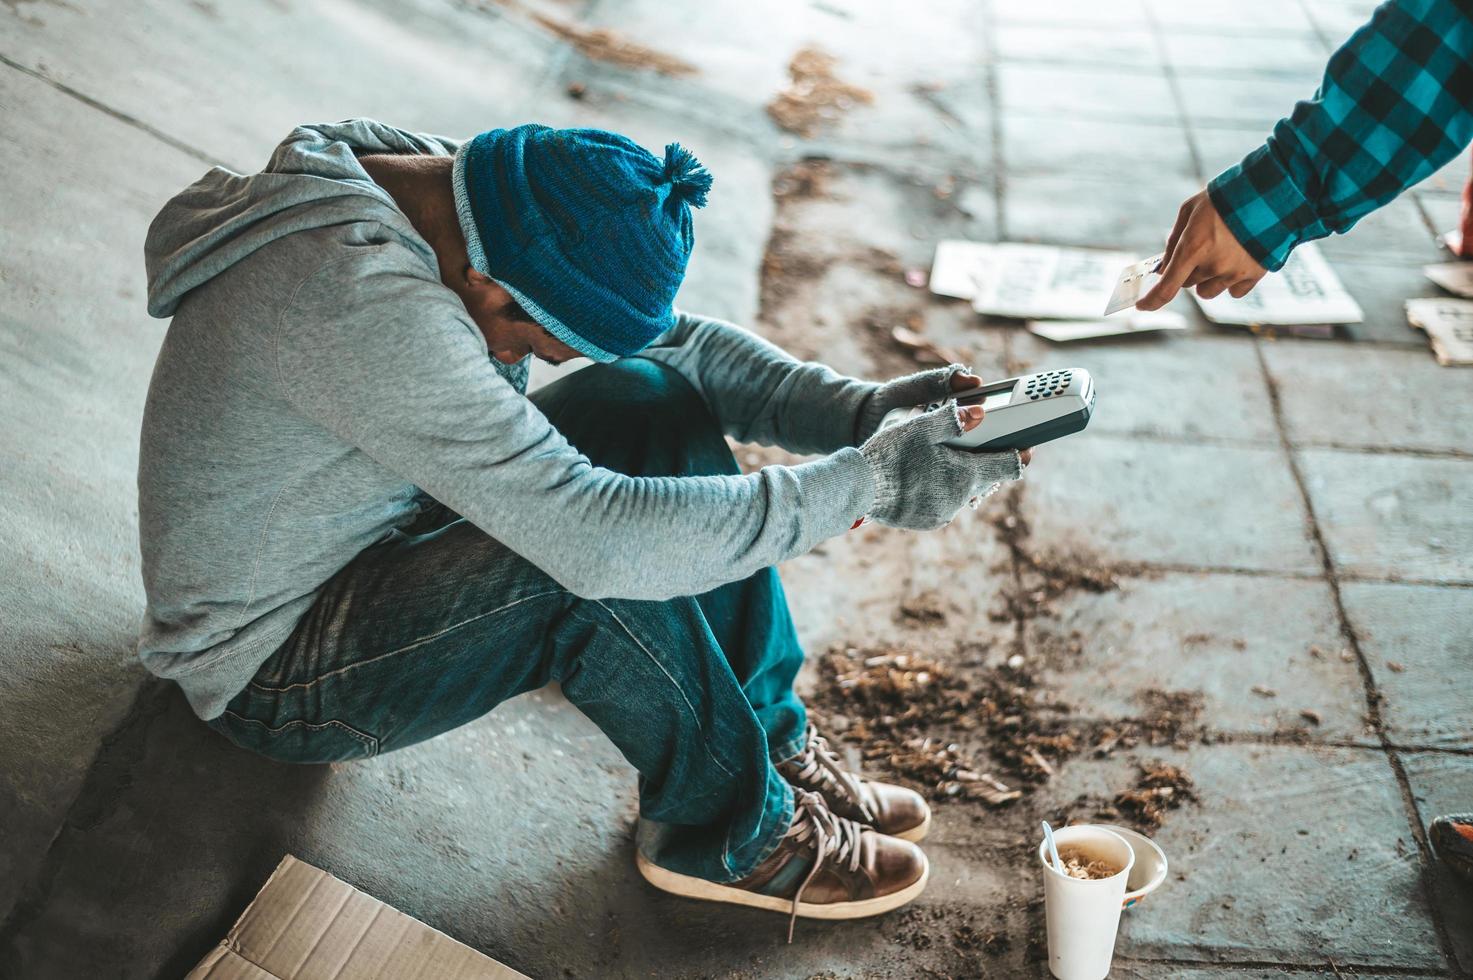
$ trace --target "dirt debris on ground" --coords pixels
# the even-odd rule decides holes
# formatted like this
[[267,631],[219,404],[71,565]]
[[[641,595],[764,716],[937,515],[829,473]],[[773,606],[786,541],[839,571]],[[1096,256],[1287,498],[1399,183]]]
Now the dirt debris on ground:
[[789,64],[790,84],[776,95],[765,107],[769,116],[780,128],[806,138],[814,135],[822,128],[833,123],[855,106],[873,103],[873,94],[864,88],[843,81],[836,76],[837,59],[820,48],[809,45],[795,53]]
[[829,197],[830,183],[836,174],[831,160],[820,157],[806,157],[777,171],[772,182],[772,196],[776,202],[819,199]]
[[[848,205],[856,187],[867,187],[877,168],[865,163],[834,161],[818,154],[791,162],[775,171],[770,187],[776,213],[762,257],[757,318],[762,334],[801,358],[832,362],[836,352],[803,326],[806,322],[844,320],[842,345],[856,344],[864,359],[858,363],[846,352],[845,372],[876,378],[892,377],[953,362],[969,363],[975,352],[952,335],[943,340],[928,333],[932,304],[929,294],[907,285],[909,268],[899,253],[831,228],[825,216],[834,204]],[[846,298],[825,304],[824,294],[832,289],[843,290]],[[856,279],[870,283],[854,294]]]
[[947,618],[947,611],[939,595],[931,591],[926,591],[902,600],[897,607],[897,615],[900,620],[923,625],[945,625]]
[[815,281],[832,262],[817,255],[801,243],[799,234],[790,228],[775,224],[769,236],[762,260],[759,299],[759,318],[764,317],[787,301],[800,284]]
[[1083,655],[1085,638],[1081,630],[1076,629],[1070,630],[1066,633],[1047,628],[1037,628],[1032,632],[1029,653],[1033,660],[1041,666],[1052,669],[1065,670],[1077,669],[1077,660]]
[[[858,749],[869,768],[883,771],[935,799],[976,801],[995,806],[1009,803],[1051,778],[1060,759],[1077,752],[1082,740],[1067,720],[1068,708],[1039,698],[1032,674],[1008,667],[958,669],[909,649],[848,647],[830,650],[820,662],[820,683],[809,703],[825,730]],[[985,763],[968,747],[981,743]]]
[[[876,364],[883,370],[905,373],[916,369],[943,366],[953,363],[969,363],[972,357],[970,349],[954,349],[936,344],[924,335],[925,320],[921,312],[899,308],[887,307],[867,311],[860,317],[858,326],[867,351]],[[871,262],[878,256],[865,256]]]
[[1137,762],[1137,773],[1133,784],[1109,797],[1086,793],[1079,796],[1061,813],[1061,824],[1091,822],[1125,823],[1145,835],[1152,835],[1163,826],[1168,813],[1198,799],[1194,783],[1181,767],[1157,760]]
[[1139,764],[1137,781],[1134,786],[1117,794],[1114,801],[1122,814],[1144,832],[1152,833],[1160,829],[1167,813],[1197,799],[1194,782],[1180,767],[1157,760]]
[[955,363],[967,364],[970,360],[970,355],[936,344],[921,334],[917,328],[923,326],[923,319],[918,313],[907,317],[907,326],[893,326],[890,330],[890,339],[895,346],[909,355],[920,366],[943,366]]
[[973,906],[952,904],[907,907],[888,916],[885,927],[893,942],[916,951],[948,949],[957,956],[956,966],[944,972],[934,971],[931,975],[939,977],[976,977],[989,975],[987,960],[1004,955],[1013,947],[1013,941],[1009,931],[1008,912],[1014,902],[988,915]]
[[1008,549],[1013,559],[1017,582],[1002,591],[1004,607],[991,615],[995,621],[1025,621],[1057,615],[1059,599],[1076,592],[1105,593],[1119,589],[1123,578],[1141,573],[1140,568],[1128,563],[1110,563],[1081,550],[1066,552],[1034,549],[1031,545],[1031,527],[1020,510],[1024,486],[1014,485],[1003,492],[1002,506],[995,509],[991,522],[1001,541]]
[[[1140,693],[1141,714],[1123,719],[1083,721],[1041,685],[1021,657],[1013,656],[1003,666],[985,667],[974,642],[963,646],[973,657],[960,667],[961,647],[944,659],[907,647],[834,647],[819,662],[820,681],[808,702],[819,728],[858,752],[866,770],[907,784],[937,801],[976,802],[993,808],[1013,803],[1053,778],[1062,762],[1085,751],[1099,757],[1142,746],[1183,748],[1206,735],[1201,720],[1204,701],[1202,692],[1149,689]],[[1143,828],[1155,830],[1163,813],[1192,798],[1191,781],[1180,769],[1155,763],[1143,768],[1139,783],[1110,800],[1093,802],[1112,819],[1124,816]],[[908,614],[925,623],[937,610],[922,596],[901,605],[900,617]]]
[[[833,265],[846,265],[867,270],[886,277],[902,278],[905,268],[893,252],[870,246],[839,252],[832,251],[832,242],[817,248],[800,233],[778,220],[770,233],[761,264],[758,318],[762,319],[781,307],[801,286],[814,283]],[[887,332],[897,322],[902,322],[911,310],[878,311],[867,318],[866,329],[872,331],[868,324],[884,318]]]
[[[653,71],[671,77],[693,76],[700,72],[696,66],[681,59],[629,39],[617,31],[605,28],[589,28],[541,13],[535,12],[530,14],[532,20],[551,33],[570,44],[587,58],[625,68]],[[507,3],[513,7],[521,6],[514,3]]]
[[1144,709],[1141,715],[1134,718],[1097,723],[1090,751],[1097,757],[1106,757],[1121,749],[1133,749],[1143,744],[1153,747],[1170,746],[1176,748],[1186,748],[1192,741],[1203,739],[1206,729],[1199,721],[1205,704],[1201,691],[1170,691],[1149,687],[1136,695]]

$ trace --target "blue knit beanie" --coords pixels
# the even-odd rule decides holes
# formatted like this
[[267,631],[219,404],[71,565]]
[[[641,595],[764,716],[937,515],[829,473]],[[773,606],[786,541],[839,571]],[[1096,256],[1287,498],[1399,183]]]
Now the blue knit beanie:
[[694,242],[690,207],[703,207],[713,178],[689,152],[676,143],[668,144],[663,161],[622,135],[594,129],[557,129],[529,124],[485,132],[465,142],[455,155],[453,173],[455,203],[472,267],[499,283],[549,334],[594,360],[605,362],[640,351],[674,323],[673,299],[681,283]]

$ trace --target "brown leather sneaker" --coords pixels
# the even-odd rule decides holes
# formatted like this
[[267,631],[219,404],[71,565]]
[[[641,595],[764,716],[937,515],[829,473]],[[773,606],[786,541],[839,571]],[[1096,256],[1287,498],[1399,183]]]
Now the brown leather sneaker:
[[795,789],[820,793],[835,814],[871,827],[883,834],[918,843],[927,835],[931,822],[931,809],[919,794],[907,788],[866,779],[843,768],[841,760],[811,723],[808,727],[805,748],[799,755],[778,765],[778,771]]
[[789,913],[788,939],[791,943],[796,918],[853,919],[884,913],[909,903],[924,890],[930,870],[924,854],[913,844],[890,837],[833,814],[819,794],[795,791],[795,815],[792,825],[776,850],[749,877],[725,885],[665,870],[637,853],[637,867],[644,878],[657,888],[673,894]]

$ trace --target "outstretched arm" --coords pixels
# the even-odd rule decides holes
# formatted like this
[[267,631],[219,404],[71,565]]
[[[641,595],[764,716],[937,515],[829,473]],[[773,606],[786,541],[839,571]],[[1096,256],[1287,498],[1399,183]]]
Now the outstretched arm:
[[1354,224],[1448,162],[1473,140],[1473,7],[1464,0],[1390,0],[1330,58],[1319,91],[1276,125],[1268,140],[1183,205],[1167,245],[1161,281],[1137,306],[1155,310],[1171,300],[1180,288],[1195,286],[1205,298],[1229,291],[1235,296],[1246,295],[1266,272],[1279,269],[1297,244],[1351,229]]
[[797,453],[827,453],[859,442],[859,421],[871,394],[881,386],[841,375],[822,364],[800,362],[777,346],[732,323],[679,311],[675,325],[637,356],[659,361],[678,371],[699,391],[727,434],[738,440],[778,446]]

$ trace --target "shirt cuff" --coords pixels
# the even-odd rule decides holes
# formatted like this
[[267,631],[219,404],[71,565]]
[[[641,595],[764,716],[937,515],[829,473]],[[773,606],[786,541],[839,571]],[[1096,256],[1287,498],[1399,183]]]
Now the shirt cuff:
[[1330,232],[1275,152],[1275,136],[1253,151],[1241,162],[1229,168],[1210,182],[1207,189],[1210,199],[1234,236],[1256,261],[1271,273],[1282,268],[1292,249],[1301,242],[1324,237]]
[[800,464],[791,468],[800,478],[804,508],[813,517],[805,528],[806,541],[796,553],[804,553],[822,541],[852,529],[867,515],[875,500],[877,487],[871,466],[858,449],[846,447],[820,459]]

